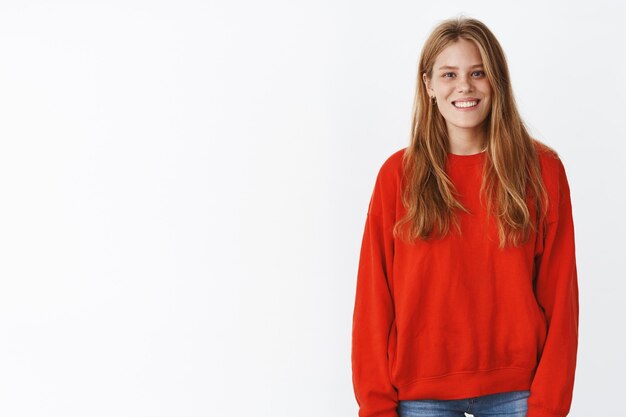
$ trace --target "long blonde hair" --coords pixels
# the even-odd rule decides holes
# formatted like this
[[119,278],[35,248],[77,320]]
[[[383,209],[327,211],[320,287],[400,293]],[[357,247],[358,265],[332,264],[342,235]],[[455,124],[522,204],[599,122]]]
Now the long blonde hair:
[[[491,110],[485,121],[487,128],[487,148],[480,192],[481,204],[486,197],[488,212],[497,219],[499,234],[499,247],[504,248],[508,242],[516,246],[527,241],[531,230],[537,230],[535,221],[544,221],[547,210],[547,195],[542,179],[537,150],[541,149],[557,154],[552,149],[530,136],[517,110],[512,90],[507,62],[500,44],[483,22],[472,18],[458,17],[442,21],[432,32],[425,43],[420,57],[414,102],[410,144],[403,156],[403,170],[406,183],[401,194],[406,213],[394,226],[394,236],[406,237],[403,225],[409,224],[408,240],[413,241],[417,238],[428,240],[436,227],[439,238],[449,233],[452,222],[460,232],[456,209],[469,212],[454,196],[454,185],[444,170],[449,146],[445,120],[431,101],[422,79],[422,73],[432,80],[434,61],[447,46],[461,38],[475,43],[480,53],[485,71],[492,89]],[[540,215],[539,220],[533,219],[526,201],[526,197],[532,197],[531,201]]]

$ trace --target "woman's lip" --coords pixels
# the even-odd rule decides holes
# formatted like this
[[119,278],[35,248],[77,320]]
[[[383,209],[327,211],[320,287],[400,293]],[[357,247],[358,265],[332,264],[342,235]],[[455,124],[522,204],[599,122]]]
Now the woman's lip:
[[480,101],[480,99],[475,98],[471,98],[469,99],[463,99],[452,101],[453,104],[457,102],[463,102]]
[[[453,107],[458,110],[461,111],[471,111],[477,109],[478,105],[480,101],[479,99],[474,99],[472,100],[459,100],[452,102]],[[475,106],[464,108],[455,106],[454,103],[458,101],[460,102],[475,101],[477,102]]]

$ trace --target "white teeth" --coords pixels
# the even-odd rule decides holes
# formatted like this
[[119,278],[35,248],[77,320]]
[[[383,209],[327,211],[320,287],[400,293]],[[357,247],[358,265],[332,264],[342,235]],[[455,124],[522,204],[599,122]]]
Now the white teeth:
[[458,102],[452,103],[457,107],[465,108],[469,107],[472,107],[476,105],[477,105],[477,101],[473,101],[469,102]]

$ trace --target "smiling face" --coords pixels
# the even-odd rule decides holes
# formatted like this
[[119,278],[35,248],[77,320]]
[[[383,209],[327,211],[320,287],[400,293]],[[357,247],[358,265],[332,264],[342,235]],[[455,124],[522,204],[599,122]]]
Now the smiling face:
[[423,80],[431,97],[436,97],[437,107],[445,120],[450,138],[459,138],[464,141],[474,139],[482,141],[484,137],[485,127],[484,123],[491,110],[491,88],[482,63],[482,59],[477,46],[471,41],[462,38],[447,46],[437,57],[433,66],[431,80],[423,73]]

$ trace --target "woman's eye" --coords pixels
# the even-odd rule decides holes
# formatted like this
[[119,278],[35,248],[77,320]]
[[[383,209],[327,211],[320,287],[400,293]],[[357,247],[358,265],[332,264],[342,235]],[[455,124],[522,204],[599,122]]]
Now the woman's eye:
[[[478,72],[479,76],[481,76],[485,75],[484,72],[485,71],[475,71],[471,73],[473,74],[477,74]],[[447,75],[454,75],[454,73],[452,72],[446,72],[448,73],[444,73],[443,76],[445,78],[452,78]]]

